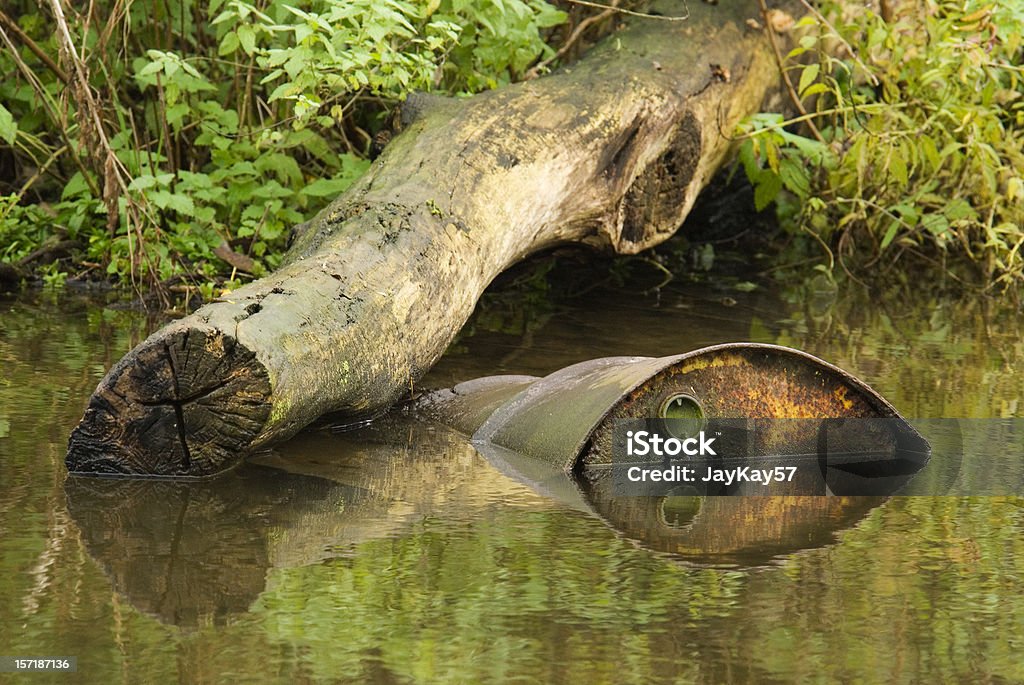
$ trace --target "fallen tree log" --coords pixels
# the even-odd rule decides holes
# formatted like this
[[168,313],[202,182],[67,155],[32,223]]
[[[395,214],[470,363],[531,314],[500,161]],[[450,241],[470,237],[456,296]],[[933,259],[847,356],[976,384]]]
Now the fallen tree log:
[[[678,228],[699,191],[725,157],[735,122],[758,108],[777,80],[777,70],[761,28],[758,2],[737,0],[719,5],[691,2],[687,21],[635,19],[576,64],[550,76],[459,100],[418,96],[403,111],[404,126],[361,180],[299,231],[280,269],[155,332],[114,366],[99,385],[70,441],[66,462],[70,472],[203,476],[231,467],[250,450],[287,438],[326,412],[365,417],[394,403],[436,362],[471,313],[482,291],[499,272],[533,252],[572,241],[632,254],[663,241]],[[670,17],[687,11],[684,3],[662,1],[650,10]]]

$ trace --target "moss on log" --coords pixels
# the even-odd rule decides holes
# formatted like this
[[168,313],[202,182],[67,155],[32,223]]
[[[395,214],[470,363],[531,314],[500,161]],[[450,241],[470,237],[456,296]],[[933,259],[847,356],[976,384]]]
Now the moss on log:
[[[375,413],[393,403],[436,362],[471,313],[482,291],[498,273],[527,255],[558,244],[577,242],[631,254],[655,245],[676,231],[703,185],[725,158],[735,122],[757,109],[777,80],[768,40],[751,20],[760,17],[758,2],[739,0],[723,4],[690,3],[690,19],[679,22],[635,19],[571,67],[549,76],[461,100],[419,96],[407,108],[407,124],[359,182],[300,230],[280,269],[156,332],[113,367],[99,385],[70,441],[67,465],[72,472],[204,476],[232,467],[248,451],[289,437],[322,414],[335,411],[357,417]],[[666,15],[678,14],[682,4],[666,1],[651,8]]]

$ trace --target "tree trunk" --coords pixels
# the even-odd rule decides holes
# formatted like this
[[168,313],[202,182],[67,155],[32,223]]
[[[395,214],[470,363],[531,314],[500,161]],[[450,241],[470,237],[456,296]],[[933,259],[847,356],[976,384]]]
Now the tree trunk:
[[[576,64],[550,76],[459,100],[422,96],[412,98],[403,112],[404,127],[362,179],[298,232],[281,268],[153,334],[112,368],[100,384],[70,441],[67,465],[74,472],[204,476],[229,468],[249,451],[289,437],[322,414],[336,411],[355,417],[371,415],[394,403],[436,362],[471,313],[484,288],[500,271],[536,251],[572,241],[632,254],[664,241],[678,228],[700,190],[725,157],[735,122],[757,109],[777,80],[777,70],[761,28],[758,2],[735,0],[717,5],[691,1],[688,21],[635,19]],[[686,10],[683,3],[663,2],[651,9],[669,17]]]

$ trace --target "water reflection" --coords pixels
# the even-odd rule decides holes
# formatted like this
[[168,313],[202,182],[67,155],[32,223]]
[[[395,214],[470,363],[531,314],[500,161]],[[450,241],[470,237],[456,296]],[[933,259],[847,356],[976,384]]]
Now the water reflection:
[[[884,496],[858,496],[850,497],[785,495],[763,496],[698,496],[687,494],[651,497],[622,496],[617,485],[607,471],[600,477],[582,478],[578,481],[542,463],[490,444],[476,446],[497,469],[562,504],[595,515],[620,536],[644,548],[663,553],[694,566],[745,568],[763,566],[801,550],[823,547],[834,542],[841,531],[854,525],[888,498]],[[910,478],[906,477],[890,483],[893,492],[898,491]],[[791,485],[795,492],[808,492],[807,486]]]
[[[78,653],[80,677],[90,682],[422,682],[665,682],[1023,682],[1024,506],[1020,497],[896,497],[861,514],[850,508],[776,535],[763,519],[787,519],[788,511],[758,509],[733,520],[758,519],[759,544],[777,550],[765,565],[742,539],[735,546],[754,567],[706,567],[659,552],[635,530],[616,531],[600,517],[599,502],[577,491],[574,505],[540,475],[525,485],[461,443],[410,449],[405,438],[388,447],[389,436],[308,436],[234,475],[236,485],[149,483],[131,498],[118,483],[90,481],[91,492],[69,481],[66,498],[61,464],[68,435],[104,370],[148,333],[154,323],[90,303],[13,303],[0,299],[0,645],[13,654]],[[621,354],[661,355],[739,338],[795,346],[836,363],[867,381],[909,417],[1020,417],[1024,347],[1018,310],[980,299],[960,303],[845,294],[826,308],[761,292],[733,293],[734,307],[706,289],[663,294],[659,305],[627,293],[554,306],[558,315],[506,331],[484,326],[480,317],[425,382],[440,387],[495,372],[544,374],[582,359]],[[964,439],[962,481],[965,487],[1012,490],[1021,481],[1020,434],[1004,428],[993,441]],[[679,529],[702,522],[692,501],[677,498],[649,512]],[[193,585],[157,603],[167,577],[178,573],[183,550],[191,555]],[[719,544],[735,532],[723,525],[706,544]],[[386,457],[401,466],[389,476],[381,464]],[[183,491],[192,491],[181,527]],[[942,434],[921,429],[940,448]],[[205,583],[222,593],[202,599]],[[947,462],[940,449],[931,464]]]
[[839,532],[854,525],[885,501],[885,497],[780,496],[703,497],[695,496],[645,497],[615,497],[599,486],[586,493],[593,507],[611,527],[647,548],[667,553],[699,565],[709,564],[742,567],[761,565],[801,550],[823,547],[834,542]]
[[210,619],[221,623],[227,616],[243,613],[264,589],[266,571],[270,565],[267,532],[275,514],[297,498],[320,502],[331,491],[319,479],[294,476],[280,479],[279,474],[260,467],[244,467],[213,482],[176,483],[169,481],[118,480],[71,477],[65,483],[68,508],[83,537],[87,551],[107,573],[116,590],[128,598],[136,608],[172,624],[196,626]]
[[193,482],[69,477],[65,483],[68,511],[81,530],[87,549],[109,575],[115,587],[140,610],[173,624],[195,626],[245,612],[264,589],[268,570],[309,565],[348,554],[363,541],[400,535],[427,517],[474,518],[482,509],[515,506],[544,509],[554,505],[522,485],[491,470],[462,438],[446,429],[395,420],[341,435],[307,434],[214,480]]
[[365,428],[347,433],[312,432],[215,480],[198,482],[148,481],[70,477],[65,484],[69,512],[80,529],[88,551],[105,570],[114,585],[136,608],[169,624],[196,627],[245,613],[265,589],[269,570],[307,566],[350,555],[365,541],[406,535],[424,520],[467,521],[508,514],[509,510],[579,512],[598,517],[618,535],[634,543],[698,566],[743,567],[762,565],[789,553],[831,544],[839,531],[856,523],[885,499],[881,497],[612,497],[607,478],[580,488],[571,477],[544,464],[487,446],[478,451],[456,432],[395,415]]

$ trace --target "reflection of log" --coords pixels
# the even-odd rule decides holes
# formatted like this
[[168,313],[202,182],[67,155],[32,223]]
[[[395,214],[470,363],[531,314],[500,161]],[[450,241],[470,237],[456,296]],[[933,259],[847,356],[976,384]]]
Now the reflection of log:
[[[392,416],[366,428],[340,435],[309,433],[218,478],[196,482],[68,477],[65,486],[69,511],[91,556],[104,568],[115,588],[137,608],[166,622],[189,627],[245,613],[266,588],[269,570],[310,565],[353,553],[354,546],[376,539],[413,535],[421,521],[454,522],[464,532],[466,521],[508,520],[509,513],[546,511],[559,531],[574,524],[556,518],[561,514],[579,521],[578,511],[594,513],[620,535],[639,544],[703,565],[761,564],[777,556],[830,543],[837,532],[865,515],[882,498],[770,497],[688,498],[684,505],[661,498],[613,498],[597,484],[586,485],[583,493],[569,475],[540,461],[485,449],[483,460],[463,437],[448,430]],[[515,526],[484,526],[485,535],[517,534]]]
[[[738,1],[720,4],[690,3],[688,21],[637,20],[573,67],[555,75],[460,101],[425,100],[367,175],[301,232],[280,270],[159,331],[116,365],[101,383],[70,443],[68,464],[71,471],[206,475],[232,465],[244,451],[285,438],[325,412],[372,413],[397,400],[439,357],[469,315],[482,290],[498,272],[532,252],[560,243],[579,242],[631,253],[661,242],[676,230],[702,186],[726,155],[728,133],[739,118],[756,109],[775,80],[775,67],[763,35],[745,22],[759,15],[757,2]],[[678,14],[685,5],[668,1],[653,9],[664,15]]]
[[247,610],[252,601],[264,590],[269,552],[263,530],[273,523],[273,512],[300,496],[313,507],[330,494],[330,484],[298,476],[286,478],[271,469],[248,468],[208,483],[179,483],[162,480],[122,480],[69,478],[65,484],[69,511],[78,526],[90,554],[104,567],[115,587],[139,609],[174,624],[195,625],[211,618],[218,620]]
[[260,464],[246,464],[217,478],[194,482],[160,480],[68,478],[65,484],[69,512],[79,528],[88,551],[105,570],[114,586],[138,609],[175,625],[194,626],[244,613],[265,588],[268,570],[311,565],[347,552],[364,541],[405,534],[424,518],[458,518],[467,514],[486,517],[485,509],[501,509],[512,503],[534,512],[557,506],[488,466],[458,434],[420,424],[380,422],[369,428],[343,435],[307,434],[288,444],[283,452],[259,456]]

